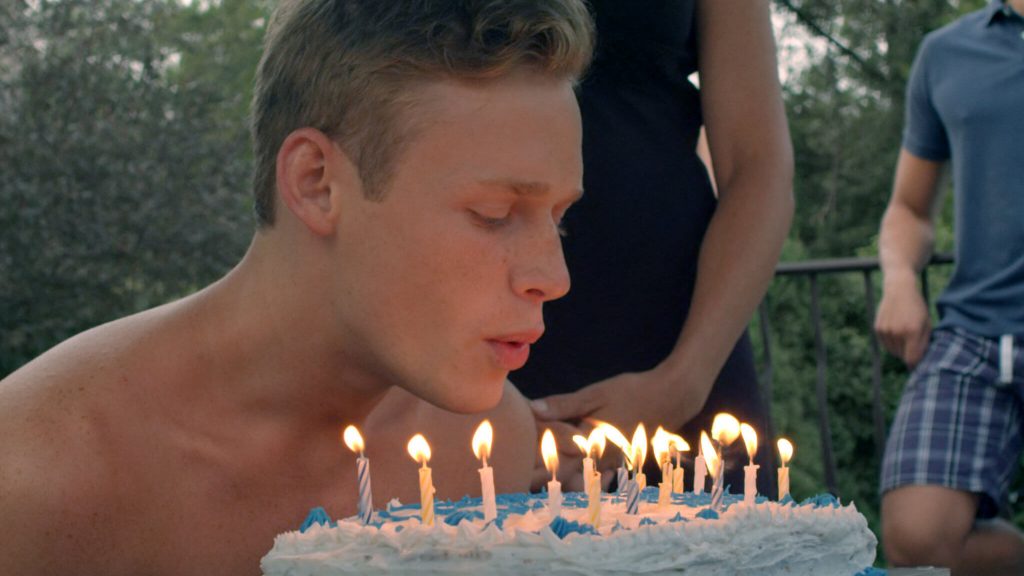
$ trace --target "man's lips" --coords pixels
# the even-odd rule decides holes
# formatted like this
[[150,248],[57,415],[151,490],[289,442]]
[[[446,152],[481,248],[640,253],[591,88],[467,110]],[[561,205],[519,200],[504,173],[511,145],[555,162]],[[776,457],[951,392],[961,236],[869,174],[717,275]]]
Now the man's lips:
[[543,328],[523,332],[505,335],[487,340],[495,355],[499,365],[506,370],[511,371],[521,368],[526,362],[529,356],[530,345],[538,340],[543,333]]

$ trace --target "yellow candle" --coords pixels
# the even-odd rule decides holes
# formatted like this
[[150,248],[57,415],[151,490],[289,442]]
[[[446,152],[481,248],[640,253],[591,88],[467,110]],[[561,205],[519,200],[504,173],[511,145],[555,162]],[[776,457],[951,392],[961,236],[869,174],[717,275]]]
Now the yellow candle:
[[420,434],[416,434],[409,442],[407,448],[410,455],[415,461],[422,464],[419,470],[419,482],[421,501],[421,520],[424,525],[432,526],[434,522],[434,488],[432,484],[431,470],[427,465],[430,458],[430,448],[424,437]]

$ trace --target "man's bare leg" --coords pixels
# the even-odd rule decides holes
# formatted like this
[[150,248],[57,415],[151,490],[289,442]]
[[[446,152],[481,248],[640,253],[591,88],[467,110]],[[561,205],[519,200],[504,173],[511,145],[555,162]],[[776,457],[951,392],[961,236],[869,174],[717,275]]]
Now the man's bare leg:
[[886,493],[882,501],[882,540],[889,563],[894,566],[936,566],[951,567],[953,576],[1024,575],[1024,536],[1017,528],[1001,520],[976,520],[975,516],[979,499],[979,495],[937,486],[905,486]]

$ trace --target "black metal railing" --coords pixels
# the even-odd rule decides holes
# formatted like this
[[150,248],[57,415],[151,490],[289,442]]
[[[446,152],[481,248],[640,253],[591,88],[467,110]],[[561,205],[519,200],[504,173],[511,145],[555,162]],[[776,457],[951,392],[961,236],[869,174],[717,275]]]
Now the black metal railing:
[[[883,405],[882,382],[882,354],[872,324],[874,318],[876,298],[872,275],[879,270],[878,258],[844,258],[780,263],[776,269],[776,277],[807,277],[810,294],[810,313],[814,339],[816,366],[816,396],[819,432],[821,437],[822,457],[825,485],[831,493],[838,495],[836,461],[833,450],[828,401],[828,356],[824,338],[821,311],[819,277],[832,274],[859,273],[863,276],[867,324],[865,329],[870,341],[872,372],[872,419],[876,458],[880,461],[886,441],[885,409]],[[763,393],[769,404],[772,397],[773,371],[770,322],[767,296],[758,310],[762,350],[763,368],[760,376]],[[953,257],[947,253],[933,256],[921,274],[921,285],[926,302],[931,302],[927,267],[954,263]],[[769,413],[768,424],[768,438],[776,438],[773,422]]]

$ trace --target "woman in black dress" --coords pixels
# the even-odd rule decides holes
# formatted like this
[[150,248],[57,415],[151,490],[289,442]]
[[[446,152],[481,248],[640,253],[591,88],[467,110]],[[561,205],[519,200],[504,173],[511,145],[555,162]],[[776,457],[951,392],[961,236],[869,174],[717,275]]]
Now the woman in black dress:
[[[540,427],[553,427],[559,434],[566,479],[578,477],[579,457],[568,437],[591,417],[612,422],[630,433],[638,422],[680,430],[696,451],[701,429],[708,430],[714,413],[727,410],[764,433],[766,406],[760,398],[750,343],[744,330],[770,281],[792,218],[792,154],[778,79],[768,0],[592,0],[598,31],[598,47],[592,70],[577,91],[583,119],[584,197],[566,216],[564,250],[573,285],[567,297],[545,305],[546,334],[534,347],[526,367],[510,376],[517,386],[532,399]],[[702,124],[706,129],[719,193],[717,198],[696,147]],[[760,492],[774,496],[771,445],[760,449]],[[745,451],[737,444],[725,482],[741,491]],[[687,79],[698,70],[700,90]]]

